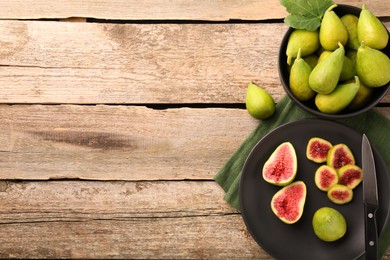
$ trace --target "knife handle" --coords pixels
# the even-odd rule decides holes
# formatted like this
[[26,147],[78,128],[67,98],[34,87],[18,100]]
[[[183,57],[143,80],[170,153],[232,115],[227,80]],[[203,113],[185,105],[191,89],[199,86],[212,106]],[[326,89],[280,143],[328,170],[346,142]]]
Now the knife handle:
[[365,212],[365,239],[366,237],[365,244],[366,256],[366,260],[377,260],[378,258],[378,236],[377,232],[376,213],[378,206],[373,204],[367,203],[366,203],[364,208]]

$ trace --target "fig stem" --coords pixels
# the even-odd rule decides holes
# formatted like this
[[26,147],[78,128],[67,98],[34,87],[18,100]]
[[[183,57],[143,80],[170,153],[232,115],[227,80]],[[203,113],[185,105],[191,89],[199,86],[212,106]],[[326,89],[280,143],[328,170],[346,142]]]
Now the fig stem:
[[337,4],[334,4],[330,6],[326,11],[326,12],[330,12],[331,11],[336,7],[337,7]]

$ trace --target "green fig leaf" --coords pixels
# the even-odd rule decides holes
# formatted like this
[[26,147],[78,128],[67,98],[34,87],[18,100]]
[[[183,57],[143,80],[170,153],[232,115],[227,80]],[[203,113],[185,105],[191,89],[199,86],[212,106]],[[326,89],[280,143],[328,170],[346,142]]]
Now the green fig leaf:
[[285,7],[287,11],[290,15],[285,18],[284,22],[291,27],[297,29],[304,29],[312,31],[318,29],[321,23],[321,20],[326,10],[333,4],[333,0],[279,0],[281,4]]

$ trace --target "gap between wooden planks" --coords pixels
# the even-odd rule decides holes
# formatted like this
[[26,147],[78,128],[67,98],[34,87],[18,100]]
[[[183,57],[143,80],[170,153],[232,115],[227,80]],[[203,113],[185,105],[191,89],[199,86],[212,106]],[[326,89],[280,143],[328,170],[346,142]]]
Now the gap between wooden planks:
[[[78,23],[43,21],[0,21],[1,46],[0,53],[0,103],[114,104],[203,103],[242,103],[248,83],[252,80],[266,89],[278,101],[284,93],[278,74],[277,61],[279,45],[287,28],[283,23],[215,24],[120,24]],[[387,95],[382,102],[390,102],[390,95]],[[385,24],[390,28],[390,23]]]
[[[58,0],[55,4],[47,0],[37,1],[32,5],[28,1],[16,0],[12,1],[0,0],[1,11],[0,18],[5,19],[26,19],[55,18],[82,17],[103,19],[136,20],[202,20],[225,21],[234,19],[241,20],[256,20],[279,19],[284,18],[287,14],[285,9],[278,0],[243,0],[239,1],[231,0],[191,0],[185,1],[175,0],[171,1],[165,0],[148,0],[128,1],[124,0],[108,1],[99,1],[98,5],[95,0],[73,1]],[[387,15],[390,8],[389,2],[385,0],[368,0],[364,1],[377,16]],[[334,3],[353,5],[361,8],[362,2],[358,0],[335,0]]]
[[211,179],[234,151],[259,122],[251,118],[245,109],[206,108],[202,109],[185,108],[161,110],[150,109],[142,106],[83,106],[63,105],[59,106],[41,105],[16,105],[10,106],[2,105],[0,109],[0,141],[1,145],[0,158],[0,179],[29,179],[34,180],[54,178],[73,178],[107,180],[144,180]]
[[124,24],[78,23],[43,21],[0,21],[0,30],[3,47],[0,51],[0,86],[0,103],[46,103],[101,104],[190,103],[233,103],[242,102],[248,82],[252,80],[264,85],[278,100],[282,94],[277,68],[278,45],[287,27],[282,24]]
[[[2,105],[0,109],[0,143],[2,144],[0,154],[0,179],[27,179],[34,180],[56,178],[72,178],[106,180],[156,180],[211,179],[249,134],[260,122],[252,119],[245,109],[207,108],[203,109],[185,108],[158,110],[135,106],[83,106],[63,105],[59,106],[37,105],[20,105],[8,106]],[[380,110],[389,118],[389,110],[384,108]]]

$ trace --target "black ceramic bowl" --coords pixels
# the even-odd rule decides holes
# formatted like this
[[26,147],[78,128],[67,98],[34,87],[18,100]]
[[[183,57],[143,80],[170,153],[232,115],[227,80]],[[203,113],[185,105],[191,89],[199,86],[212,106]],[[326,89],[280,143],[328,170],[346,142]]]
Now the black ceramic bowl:
[[[373,94],[369,102],[359,109],[354,111],[350,111],[344,110],[337,114],[330,114],[324,113],[318,110],[315,105],[313,98],[308,101],[301,101],[294,96],[291,91],[289,85],[289,71],[287,61],[286,50],[289,37],[293,30],[293,28],[289,28],[284,37],[281,44],[279,51],[279,55],[278,66],[280,79],[283,86],[289,97],[299,106],[305,110],[311,113],[320,117],[332,119],[343,118],[355,116],[362,113],[367,111],[375,106],[386,94],[390,87],[390,83],[378,88],[374,88]],[[346,14],[353,14],[359,17],[361,9],[353,6],[343,5],[339,4],[338,6],[333,9],[338,16],[341,17]],[[390,57],[390,40],[388,44],[384,49],[380,50],[386,54]]]

